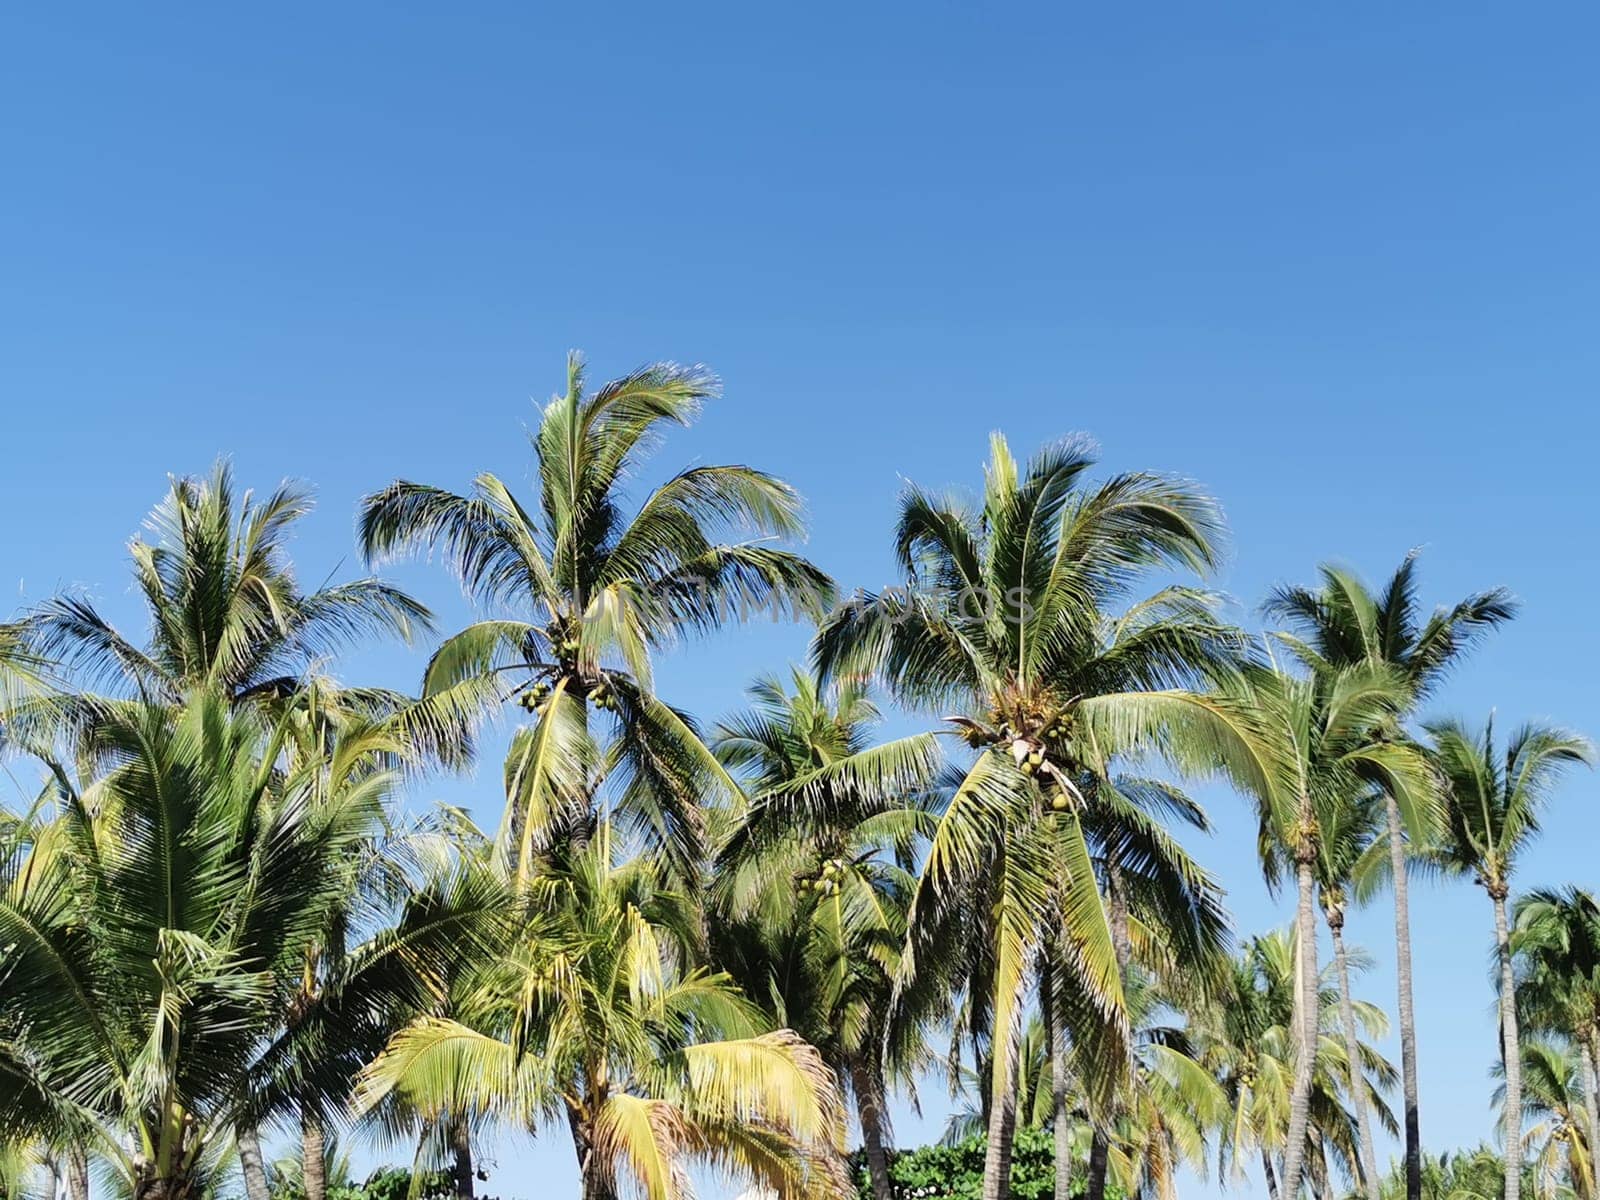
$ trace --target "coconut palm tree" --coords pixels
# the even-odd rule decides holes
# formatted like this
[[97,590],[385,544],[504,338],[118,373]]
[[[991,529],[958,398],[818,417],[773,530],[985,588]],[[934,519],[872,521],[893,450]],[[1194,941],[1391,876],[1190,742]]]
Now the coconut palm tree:
[[[1183,1007],[1137,968],[1130,978],[1129,995],[1134,1026],[1134,1083],[1107,1144],[1108,1175],[1125,1195],[1167,1199],[1175,1195],[1177,1172],[1183,1168],[1205,1176],[1207,1139],[1228,1114],[1228,1098],[1207,1067],[1197,1059],[1187,1031],[1182,1026]],[[1019,1128],[1045,1128],[1055,1123],[1055,1137],[1064,1139],[1073,1169],[1067,1181],[1070,1194],[1081,1191],[1072,1185],[1085,1178],[1077,1166],[1091,1155],[1093,1135],[1080,1073],[1099,1069],[1090,1055],[1067,1054],[1066,1105],[1059,1104],[1050,1036],[1041,1017],[1030,1019],[1019,1041],[1015,1107]],[[951,1115],[941,1142],[953,1146],[985,1128],[980,1079],[970,1071],[962,1071],[960,1095],[965,1102]]]
[[[1183,1014],[1173,1007],[1173,999],[1155,979],[1136,969],[1128,976],[1128,995],[1135,1032],[1133,1077],[1126,1103],[1120,1107],[1108,1139],[1108,1173],[1125,1195],[1175,1200],[1177,1172],[1184,1169],[1205,1177],[1208,1133],[1222,1124],[1228,1111],[1227,1096],[1212,1073],[1196,1057],[1196,1050],[1187,1030],[1173,1020]],[[1075,1064],[1075,1073],[1096,1068],[1093,1061]]]
[[[705,845],[700,801],[738,791],[686,716],[655,698],[650,656],[684,637],[756,615],[820,615],[831,601],[831,583],[805,559],[768,543],[801,535],[800,498],[789,485],[747,466],[697,466],[682,471],[652,491],[629,517],[622,492],[664,426],[689,424],[718,383],[705,368],[656,363],[586,392],[581,358],[568,360],[566,389],[545,408],[532,438],[538,486],[533,505],[525,506],[492,474],[479,475],[469,496],[403,480],[365,499],[360,520],[360,542],[370,560],[429,548],[446,558],[474,599],[507,613],[470,625],[441,644],[425,671],[424,698],[437,713],[478,715],[518,696],[533,718],[514,738],[507,766],[508,806],[501,848],[523,877],[531,874],[535,857],[556,839],[592,829],[602,779],[611,779],[617,819],[671,853],[680,870],[699,865]],[[591,707],[609,713],[613,738],[602,745],[591,726]]]
[[[123,704],[96,728],[93,747],[105,773],[56,796],[62,814],[55,822],[30,821],[8,861],[7,890],[0,908],[8,996],[0,1125],[8,1136],[64,1128],[132,1127],[138,1148],[128,1165],[137,1197],[187,1195],[203,1145],[226,1126],[256,1040],[270,1027],[270,966],[304,938],[305,923],[319,916],[329,867],[376,817],[365,795],[314,813],[301,787],[271,798],[274,733],[251,718],[230,716],[224,703],[204,693],[175,714],[166,706]],[[103,1152],[125,1154],[112,1138],[101,1137]]]
[[452,1017],[424,1016],[397,1034],[368,1070],[359,1103],[369,1109],[394,1097],[419,1114],[491,1108],[530,1129],[563,1119],[571,1130],[586,1200],[610,1200],[629,1177],[650,1200],[672,1200],[688,1194],[687,1169],[697,1159],[751,1177],[785,1197],[843,1195],[849,1185],[842,1166],[843,1115],[831,1073],[819,1054],[791,1031],[763,1032],[760,1014],[725,975],[695,967],[701,921],[692,898],[672,888],[662,867],[647,857],[612,866],[610,840],[604,828],[594,842],[547,864],[524,888],[528,907],[515,945],[479,973],[467,1004]]
[[[377,633],[409,639],[431,628],[431,614],[402,591],[371,577],[303,592],[285,548],[296,524],[313,509],[310,492],[287,482],[263,498],[237,493],[228,463],[219,460],[208,478],[176,477],[145,525],[152,536],[130,542],[135,588],[147,612],[148,640],[143,644],[119,631],[83,593],[64,592],[32,608],[13,628],[18,647],[34,661],[54,663],[65,677],[63,688],[77,698],[59,714],[80,723],[95,717],[95,696],[177,705],[198,689],[209,689],[236,705],[270,702],[296,694],[325,657]],[[13,742],[28,730],[47,739],[52,730],[27,720],[25,711],[12,713]],[[352,697],[376,704],[382,693],[352,693]]]
[[[1502,1157],[1486,1144],[1473,1148],[1424,1157],[1422,1165],[1422,1193],[1426,1200],[1496,1200],[1502,1193],[1504,1166]],[[1382,1200],[1404,1200],[1407,1187],[1406,1166],[1403,1161],[1385,1178],[1381,1194]],[[1535,1190],[1532,1176],[1525,1171],[1525,1189],[1530,1195]]]
[[[1384,728],[1385,737],[1403,737],[1400,723],[1416,705],[1432,694],[1451,668],[1480,636],[1513,616],[1517,606],[1504,588],[1480,592],[1424,617],[1417,596],[1415,550],[1408,555],[1379,592],[1373,593],[1353,572],[1324,564],[1318,588],[1290,587],[1277,590],[1265,605],[1268,615],[1285,621],[1317,658],[1332,665],[1384,664],[1399,674],[1411,693],[1411,705]],[[1422,1164],[1407,876],[1407,826],[1425,841],[1428,831],[1421,826],[1429,812],[1403,809],[1399,796],[1382,793],[1384,832],[1394,904],[1398,999],[1405,1116],[1405,1200],[1421,1200]]]
[[[1194,1057],[1216,1078],[1226,1099],[1226,1115],[1217,1133],[1218,1177],[1242,1172],[1252,1153],[1260,1162],[1270,1197],[1288,1195],[1282,1186],[1298,1061],[1299,957],[1293,927],[1251,939],[1236,957],[1226,978],[1209,1001],[1190,1010],[1186,1032]],[[1332,1164],[1351,1178],[1359,1178],[1359,1138],[1351,1102],[1351,1087],[1358,1087],[1370,1112],[1392,1133],[1395,1121],[1381,1094],[1395,1083],[1395,1071],[1370,1042],[1387,1031],[1387,1022],[1378,1007],[1357,1001],[1353,1006],[1365,1038],[1358,1047],[1359,1068],[1353,1071],[1342,1034],[1338,990],[1323,984],[1318,989],[1318,1033],[1303,1157],[1324,1196]]]
[[[378,789],[385,799],[382,821],[370,837],[351,847],[338,865],[335,898],[326,909],[326,928],[304,945],[301,956],[278,981],[277,1008],[285,1018],[256,1068],[249,1111],[238,1135],[247,1189],[265,1192],[255,1125],[264,1122],[291,1123],[299,1128],[303,1163],[300,1176],[308,1200],[324,1200],[328,1177],[324,1171],[328,1124],[343,1118],[357,1074],[404,1020],[434,1007],[458,961],[470,961],[475,949],[492,948],[505,897],[494,875],[471,868],[449,826],[431,819],[401,821],[392,815],[389,802],[399,775],[388,763],[411,760],[415,752],[393,719],[358,717],[310,697],[285,711],[285,760],[299,765],[316,805],[335,802],[344,791]],[[409,956],[441,930],[453,930],[458,941],[444,974],[436,961],[420,976]],[[476,914],[476,929],[462,928]]]
[[[1522,1153],[1530,1159],[1535,1193],[1542,1200],[1571,1197],[1575,1200],[1590,1200],[1595,1194],[1594,1168],[1584,1093],[1582,1061],[1577,1047],[1564,1039],[1534,1037],[1521,1043],[1522,1119],[1530,1122],[1522,1135]],[[1493,1102],[1503,1108],[1508,1098],[1503,1068],[1499,1071],[1502,1081],[1494,1093]]]
[[1529,724],[1517,730],[1503,747],[1496,743],[1492,717],[1479,733],[1454,720],[1429,724],[1434,759],[1446,784],[1445,830],[1433,853],[1444,868],[1471,876],[1490,898],[1494,914],[1504,1087],[1505,1200],[1518,1200],[1522,1175],[1520,1122],[1522,1110],[1521,1063],[1510,933],[1506,902],[1517,857],[1539,831],[1539,817],[1560,774],[1571,765],[1594,763],[1594,749],[1586,739],[1556,728]]
[[[1091,1138],[1083,1089],[1071,1076],[1069,1063],[1064,1115],[1057,1106],[1051,1036],[1038,1012],[1026,1021],[1018,1041],[1014,1104],[1018,1129],[1052,1129],[1053,1136],[1066,1136],[1074,1161],[1087,1160]],[[985,1134],[989,1104],[984,1092],[988,1077],[961,1062],[952,1075],[951,1099],[956,1103],[941,1133],[940,1145],[954,1146]]]
[[890,1200],[888,1086],[892,1074],[910,1082],[923,1064],[926,1021],[891,1027],[889,1021],[918,844],[930,836],[937,819],[917,800],[932,790],[939,769],[938,743],[929,733],[874,745],[880,714],[861,684],[845,683],[829,690],[798,669],[787,687],[776,677],[761,678],[748,690],[754,705],[717,726],[711,745],[721,759],[741,777],[751,801],[723,838],[717,855],[712,909],[713,957],[748,995],[813,1044],[855,1101],[870,1176],[877,1200]]
[[[1318,897],[1330,935],[1342,1028],[1348,1062],[1359,1066],[1359,1030],[1354,1011],[1350,981],[1349,955],[1343,935],[1348,902],[1361,874],[1370,874],[1379,830],[1379,808],[1370,794],[1336,797],[1325,807],[1320,820],[1316,869]],[[1363,1090],[1355,1079],[1349,1080],[1349,1094],[1360,1141],[1360,1189],[1368,1200],[1377,1200],[1382,1178],[1378,1175],[1375,1143]]]
[[1408,702],[1405,684],[1385,665],[1363,664],[1339,668],[1325,665],[1305,676],[1279,670],[1257,672],[1249,690],[1264,725],[1278,737],[1279,753],[1291,776],[1287,786],[1273,790],[1260,810],[1262,862],[1268,883],[1275,886],[1292,868],[1297,898],[1295,948],[1301,959],[1296,974],[1300,990],[1296,1007],[1294,1068],[1281,1184],[1285,1200],[1298,1198],[1313,1095],[1319,1014],[1315,903],[1325,824],[1336,822],[1340,811],[1376,786],[1405,798],[1405,805],[1419,809],[1433,795],[1433,780],[1424,757],[1411,743],[1384,741],[1375,731]]
[[1579,1059],[1582,1073],[1588,1146],[1600,1145],[1600,990],[1600,903],[1590,891],[1574,887],[1559,890],[1539,889],[1522,896],[1513,906],[1511,943],[1517,972],[1516,993],[1519,1029],[1569,1038]]
[[[207,692],[236,710],[253,710],[282,725],[279,744],[288,764],[308,774],[333,769],[346,785],[362,774],[382,778],[391,767],[463,761],[471,747],[467,731],[394,692],[341,686],[319,673],[323,658],[369,634],[386,633],[408,639],[431,624],[429,613],[403,592],[372,578],[304,593],[287,554],[287,540],[312,506],[307,490],[288,483],[262,499],[237,491],[226,462],[219,462],[208,479],[177,478],[146,524],[151,536],[131,544],[136,588],[147,612],[149,634],[144,646],[115,629],[85,596],[66,592],[35,607],[0,640],[0,658],[8,644],[32,661],[59,660],[53,692],[31,691],[22,702],[5,705],[8,740],[40,758],[65,786],[96,724],[134,703],[181,709],[190,698]],[[255,1129],[239,1129],[240,1159],[253,1200],[263,1200],[266,1183]],[[320,1174],[314,1168],[305,1172],[311,1200],[320,1200]],[[348,925],[348,913],[330,913],[334,926]],[[320,1129],[307,1128],[308,1140],[320,1138]]]
[[[417,1178],[431,1173],[437,1178],[447,1178],[458,1200],[472,1200],[478,1179],[488,1177],[477,1164],[478,1151],[499,1129],[498,1113],[466,1104],[421,1112],[408,1107],[396,1093],[388,1101],[364,1115],[364,1127],[383,1144],[410,1149],[412,1177]],[[472,887],[494,898],[501,918],[514,918],[517,905],[495,860],[492,842],[462,810],[441,805],[434,825],[450,850],[445,863],[438,866],[460,886]],[[464,951],[450,958],[442,975],[436,977],[430,1003],[405,1015],[408,1020],[422,1014],[448,1018],[470,1008],[480,971],[513,945],[514,923],[498,920],[487,926],[475,952]],[[331,1100],[348,1106],[351,1077],[371,1062],[399,1027],[387,1023],[380,1033],[377,1047],[366,1042],[347,1060],[354,1071],[333,1076],[333,1088],[324,1090]]]
[[[1189,1003],[1201,1002],[1225,965],[1233,944],[1221,887],[1185,850],[1171,831],[1174,826],[1210,833],[1210,823],[1203,809],[1178,787],[1159,779],[1120,774],[1093,780],[1084,822],[1109,912],[1113,944],[1125,995],[1150,1007],[1156,994],[1171,995],[1171,986],[1181,979]],[[1113,1099],[1109,1129],[1097,1128],[1089,1159],[1087,1195],[1095,1200],[1104,1196],[1118,1129],[1130,1119],[1129,1106],[1141,1108],[1168,1083],[1140,1060],[1136,1036],[1131,1064],[1134,1077],[1124,1095]],[[1133,1161],[1172,1164],[1176,1145],[1164,1135],[1145,1158]],[[1069,1012],[1078,1001],[1069,994],[1052,997],[1056,1012]],[[1063,1063],[1067,1055],[1060,1036],[1070,1022],[1058,1020],[1055,1060]],[[1146,1181],[1165,1189],[1172,1181],[1159,1172]],[[1146,1111],[1144,1115],[1171,1131],[1159,1112]],[[1188,1097],[1197,1110],[1205,1107],[1202,1098]],[[1134,1175],[1124,1181],[1131,1188]]]
[[[8,999],[0,1033],[0,1138],[51,1137],[89,1145],[128,1181],[134,1198],[195,1196],[254,1109],[262,1054],[281,1018],[279,983],[299,967],[343,900],[347,860],[381,828],[389,779],[376,773],[351,786],[329,789],[316,765],[285,766],[286,724],[204,690],[178,705],[121,701],[105,705],[79,749],[80,774],[52,775],[47,804],[13,825],[0,903],[0,971]],[[365,969],[366,991],[343,992],[345,1025],[376,1017],[393,998],[396,978],[402,995],[420,998],[440,957],[473,944],[474,912],[412,911],[428,920],[379,937],[352,965]]]
[[1200,691],[1213,677],[1236,672],[1243,642],[1217,617],[1213,598],[1189,588],[1169,587],[1117,614],[1145,573],[1158,569],[1205,570],[1215,563],[1221,518],[1210,500],[1186,484],[1155,475],[1127,473],[1089,487],[1084,478],[1094,459],[1086,442],[1068,441],[1047,448],[1021,470],[1001,436],[993,436],[981,508],[910,486],[903,496],[896,546],[907,587],[853,597],[822,625],[814,649],[823,679],[878,676],[899,699],[923,710],[958,710],[949,725],[978,752],[944,808],[913,902],[904,980],[932,967],[957,921],[978,932],[992,966],[970,995],[969,1011],[988,1028],[991,1107],[984,1196],[997,1200],[1006,1189],[1015,1053],[1026,985],[1048,926],[1059,926],[1057,988],[1070,986],[1082,1002],[1056,1022],[1056,1032],[1109,1047],[1093,1082],[1102,1126],[1128,1073],[1128,1023],[1111,912],[1099,885],[1086,821],[1095,793],[1119,757],[1155,750],[1187,767],[1214,772],[1219,762],[1257,789],[1269,788],[1274,769],[1252,738],[1248,711]]

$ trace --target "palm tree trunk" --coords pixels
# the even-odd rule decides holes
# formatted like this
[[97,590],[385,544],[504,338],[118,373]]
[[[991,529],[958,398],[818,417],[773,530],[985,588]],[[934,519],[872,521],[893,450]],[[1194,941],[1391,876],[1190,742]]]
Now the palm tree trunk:
[[616,1191],[599,1160],[591,1154],[587,1161],[582,1177],[582,1200],[616,1200]]
[[579,1166],[582,1200],[615,1200],[615,1192],[606,1166],[594,1153],[591,1129],[585,1123],[578,1110],[567,1104],[567,1115]]
[[885,1144],[885,1122],[882,1079],[874,1066],[857,1060],[852,1065],[852,1086],[856,1099],[858,1118],[861,1127],[864,1153],[867,1163],[875,1200],[892,1200],[893,1191],[889,1168],[888,1150]]
[[301,1130],[302,1174],[306,1200],[326,1200],[326,1146],[325,1135],[320,1116],[312,1111],[308,1110],[302,1113]]
[[451,1117],[449,1131],[452,1159],[452,1176],[455,1196],[460,1200],[474,1200],[474,1171],[469,1128],[465,1118],[458,1115]]
[[1284,1155],[1283,1200],[1298,1200],[1302,1182],[1317,1036],[1319,998],[1314,897],[1313,850],[1303,849],[1297,852],[1297,974],[1295,1066]]
[[1422,1200],[1421,1149],[1417,1071],[1416,1030],[1413,993],[1406,848],[1399,805],[1394,796],[1386,791],[1385,802],[1388,831],[1388,846],[1393,887],[1399,1022],[1401,1047],[1404,1118],[1406,1200]]
[[[1125,994],[1130,979],[1131,945],[1128,904],[1125,880],[1116,851],[1107,852],[1109,915],[1113,946],[1120,979]],[[1120,1100],[1113,1097],[1111,1113],[1105,1114],[1104,1122],[1096,1121],[1091,1143],[1086,1196],[1086,1200],[1104,1200],[1107,1184],[1109,1140],[1104,1125],[1114,1121],[1120,1112]]]
[[1594,1155],[1600,1151],[1600,1031],[1591,1025],[1586,1035],[1579,1040],[1583,1059],[1585,1082],[1585,1102],[1591,1175],[1595,1174]]
[[269,1200],[270,1192],[257,1130],[252,1125],[241,1125],[236,1130],[236,1141],[247,1200]]
[[68,1200],[89,1200],[89,1180],[88,1159],[85,1147],[80,1143],[75,1143],[67,1149],[65,1157],[66,1188]]
[[1521,1109],[1522,1103],[1520,1041],[1515,1005],[1514,983],[1506,907],[1507,890],[1503,884],[1496,884],[1489,889],[1494,906],[1496,942],[1500,973],[1500,1004],[1505,1091],[1503,1126],[1505,1170],[1504,1200],[1519,1200],[1522,1159],[1521,1136]]
[[1104,1200],[1108,1171],[1109,1141],[1104,1132],[1097,1128],[1093,1131],[1087,1170],[1087,1180],[1086,1197],[1091,1197],[1095,1200]]
[[1343,912],[1330,910],[1325,914],[1330,931],[1338,978],[1340,1011],[1350,1069],[1349,1084],[1351,1101],[1356,1113],[1360,1149],[1363,1190],[1370,1200],[1379,1200],[1379,1181],[1376,1164],[1376,1154],[1365,1092],[1365,1080],[1361,1065],[1359,1036],[1352,1004],[1347,955],[1342,935]]
[[1047,1043],[1051,1073],[1051,1101],[1053,1144],[1055,1164],[1054,1200],[1071,1200],[1072,1154],[1071,1119],[1067,1102],[1069,1078],[1067,1056],[1068,1048],[1064,1025],[1059,1021],[1054,1002],[1053,983],[1054,971],[1051,967],[1051,986],[1046,988],[1045,1007]]
[[1052,1055],[1052,1083],[1053,1139],[1056,1150],[1056,1175],[1054,1187],[1054,1200],[1072,1200],[1072,1123],[1066,1100],[1068,1081],[1064,1034],[1058,1029],[1055,1035],[1055,1045]]
[[1009,1067],[1002,1087],[994,1088],[990,1100],[982,1195],[982,1200],[1009,1200],[1012,1145],[1015,1127],[1017,1050],[1015,1033],[1014,1029],[1006,1031],[1007,1046],[996,1048],[995,1053],[1005,1053]]
[[1045,1050],[1050,1071],[1052,1143],[1054,1167],[1053,1200],[1070,1200],[1071,1156],[1069,1118],[1066,1110],[1067,1074],[1067,1045],[1062,1026],[1058,1022],[1055,1001],[1055,944],[1048,942],[1041,958],[1040,1006],[1045,1040]]

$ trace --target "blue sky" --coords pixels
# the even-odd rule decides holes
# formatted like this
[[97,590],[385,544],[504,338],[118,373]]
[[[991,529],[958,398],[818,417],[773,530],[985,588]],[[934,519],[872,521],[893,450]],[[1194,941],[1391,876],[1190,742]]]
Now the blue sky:
[[[0,398],[6,452],[0,475],[0,611],[79,584],[131,621],[124,546],[171,472],[203,471],[219,452],[261,488],[289,475],[316,483],[322,504],[295,548],[305,578],[354,574],[353,505],[395,475],[462,487],[479,469],[528,478],[523,428],[560,379],[566,349],[584,348],[599,377],[657,357],[711,363],[728,395],[665,449],[661,463],[745,460],[786,475],[808,496],[815,557],[848,587],[890,579],[889,528],[900,480],[975,485],[991,428],[1024,451],[1072,430],[1096,436],[1108,467],[1165,469],[1199,478],[1228,508],[1236,551],[1219,582],[1252,611],[1267,589],[1335,556],[1376,577],[1420,544],[1430,600],[1504,583],[1524,600],[1524,615],[1459,673],[1440,708],[1553,718],[1595,732],[1594,509],[1600,270],[1593,49],[1600,19],[1580,6],[783,6],[525,6],[482,3],[448,12],[401,5],[12,9],[0,44]],[[1424,1138],[1436,1149],[1487,1137],[1494,1042],[1486,968],[1490,909],[1478,891],[1424,886],[1416,899]],[[805,631],[761,627],[682,652],[660,674],[673,698],[710,717],[731,707],[746,677],[803,654]],[[1287,917],[1260,885],[1243,804],[1211,791],[1218,832],[1196,850],[1227,882],[1242,933]],[[1565,786],[1524,879],[1593,884],[1593,779]],[[519,1196],[572,1177],[571,1149],[554,1133],[532,1149],[506,1147],[492,1190]],[[371,650],[347,665],[360,678],[414,683],[424,651]],[[468,613],[442,571],[419,566],[394,573],[458,625]],[[1392,1001],[1385,908],[1351,925],[1381,960],[1361,990]],[[494,814],[496,767],[487,761],[475,778],[426,789]],[[901,1119],[902,1141],[934,1129],[944,1107],[929,1091],[926,1120]]]

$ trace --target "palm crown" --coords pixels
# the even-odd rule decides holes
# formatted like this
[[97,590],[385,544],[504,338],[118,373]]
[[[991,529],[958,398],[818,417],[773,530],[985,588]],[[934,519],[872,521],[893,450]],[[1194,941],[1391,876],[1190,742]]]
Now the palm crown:
[[[698,466],[680,472],[649,493],[629,517],[621,490],[665,426],[689,424],[718,385],[705,368],[655,364],[586,392],[580,358],[568,361],[566,390],[547,405],[532,438],[538,488],[536,507],[527,508],[492,474],[479,475],[469,496],[403,480],[366,499],[359,524],[362,547],[373,560],[428,546],[443,553],[474,598],[512,614],[478,622],[445,641],[430,660],[424,680],[424,700],[442,714],[481,713],[516,695],[534,715],[534,724],[519,734],[508,765],[509,819],[501,837],[507,855],[524,869],[550,839],[590,821],[599,781],[615,778],[616,816],[689,866],[703,852],[703,827],[696,805],[703,796],[737,793],[687,717],[654,698],[650,655],[684,637],[764,610],[773,616],[821,615],[833,595],[828,578],[799,555],[769,543],[801,535],[800,498],[785,482],[747,466]],[[602,747],[589,727],[589,705],[611,713],[618,738]]]
[[1505,898],[1516,856],[1538,832],[1540,815],[1562,770],[1573,765],[1589,765],[1594,761],[1594,748],[1587,739],[1550,726],[1527,725],[1516,730],[1503,748],[1497,744],[1492,718],[1476,733],[1458,721],[1448,720],[1429,724],[1435,760],[1447,786],[1446,831],[1434,850],[1435,859],[1445,868],[1472,875],[1493,897]]
[[[1146,574],[1157,569],[1204,570],[1216,563],[1222,522],[1213,502],[1188,484],[1151,474],[1125,474],[1091,486],[1085,477],[1094,459],[1086,443],[1071,440],[1046,448],[1021,470],[1002,437],[994,435],[980,508],[912,486],[903,494],[896,546],[907,587],[851,599],[819,631],[814,654],[824,677],[881,676],[897,696],[916,707],[956,706],[951,725],[980,754],[951,792],[924,864],[910,919],[910,950],[902,968],[903,989],[934,962],[959,925],[982,942],[969,985],[968,1018],[988,1027],[991,1097],[1008,1099],[1023,984],[1048,928],[1059,990],[1070,999],[1079,1039],[1123,1044],[1093,1079],[1099,1102],[1124,1074],[1128,1028],[1117,933],[1097,880],[1096,829],[1117,797],[1110,774],[1118,757],[1154,752],[1206,774],[1221,764],[1254,787],[1269,788],[1275,771],[1244,712],[1199,689],[1215,679],[1236,674],[1246,656],[1243,638],[1217,617],[1215,598],[1189,587],[1168,587],[1116,614]],[[1003,1173],[1006,1112],[994,1104],[988,1184]]]
[[168,494],[147,521],[153,540],[135,539],[130,545],[135,583],[149,618],[149,641],[143,648],[120,632],[82,595],[64,594],[43,602],[19,625],[28,648],[90,685],[108,685],[114,695],[136,695],[171,703],[195,688],[208,687],[235,701],[290,692],[321,658],[378,631],[408,638],[431,627],[429,611],[401,591],[374,578],[328,586],[308,594],[301,591],[285,548],[295,523],[311,512],[311,497],[305,489],[286,483],[259,500],[250,492],[237,496],[228,464],[219,461],[208,479],[173,478]]
[[[8,853],[0,923],[7,931],[0,970],[6,982],[0,1127],[7,1136],[73,1127],[124,1166],[138,1195],[185,1195],[200,1161],[249,1104],[247,1086],[261,1046],[278,1024],[278,982],[297,973],[342,897],[346,858],[382,826],[383,779],[329,794],[315,765],[286,775],[276,770],[283,732],[203,691],[176,708],[147,705],[116,711],[94,728],[90,759],[102,769],[88,781],[56,776],[49,796],[62,812],[58,821],[17,825]],[[136,1135],[131,1156],[121,1149],[115,1134],[126,1127]]]
[[604,840],[571,854],[564,868],[545,871],[529,886],[525,919],[503,956],[483,964],[451,1017],[425,1016],[398,1034],[370,1068],[361,1102],[371,1107],[393,1095],[424,1116],[468,1109],[497,1111],[531,1129],[557,1115],[569,1125],[581,1165],[586,1200],[612,1197],[630,1176],[651,1200],[673,1200],[689,1194],[686,1170],[697,1159],[754,1177],[783,1196],[837,1196],[845,1187],[839,1154],[844,1125],[829,1070],[814,1050],[789,1031],[764,1032],[760,1015],[725,975],[697,967],[699,922],[695,907],[645,856],[614,867]]
[[775,1017],[807,1038],[854,1094],[876,1194],[888,1200],[886,1083],[891,1072],[910,1082],[925,1061],[926,1007],[943,996],[925,997],[897,1021],[890,1017],[917,850],[936,824],[926,802],[940,766],[934,737],[925,733],[874,745],[871,734],[881,718],[863,686],[849,682],[827,689],[798,669],[787,688],[776,678],[759,679],[749,690],[754,705],[717,725],[712,743],[719,756],[744,779],[751,801],[723,838],[717,857],[712,926],[715,954],[751,998],[769,999]]

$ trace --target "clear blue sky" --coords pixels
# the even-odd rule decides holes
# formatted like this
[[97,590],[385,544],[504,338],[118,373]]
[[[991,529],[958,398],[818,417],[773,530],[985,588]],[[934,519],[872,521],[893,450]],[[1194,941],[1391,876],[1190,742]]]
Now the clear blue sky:
[[[484,3],[430,11],[407,5],[11,8],[0,28],[0,214],[1,610],[79,583],[131,619],[124,546],[165,480],[231,454],[241,479],[264,487],[289,474],[317,483],[323,504],[296,546],[305,577],[352,572],[355,499],[398,475],[460,487],[482,468],[527,479],[522,427],[560,381],[564,351],[585,348],[598,376],[664,356],[714,365],[728,393],[662,462],[746,460],[788,476],[809,497],[815,556],[847,586],[883,584],[898,480],[975,484],[990,428],[1026,449],[1071,430],[1095,434],[1111,467],[1161,468],[1198,477],[1226,503],[1237,552],[1220,582],[1252,609],[1267,589],[1334,555],[1375,576],[1424,544],[1426,593],[1441,600],[1497,583],[1516,589],[1526,614],[1463,670],[1442,703],[1471,715],[1548,716],[1596,732],[1594,566],[1600,289],[1595,10],[1577,7],[1186,5],[521,6]],[[1416,899],[1424,1137],[1436,1149],[1487,1136],[1494,1041],[1486,976],[1489,904],[1467,885],[1424,889]],[[673,698],[709,716],[731,707],[746,676],[802,654],[804,631],[761,628],[680,655],[661,675]],[[1594,884],[1595,780],[1566,787],[1524,879]],[[1259,883],[1243,806],[1215,793],[1218,834],[1199,852],[1227,881],[1242,933],[1285,919]],[[491,1191],[527,1196],[572,1178],[571,1150],[557,1131],[532,1150],[506,1150]],[[1353,923],[1384,963],[1362,987],[1391,1004],[1386,909]],[[423,657],[394,650],[360,655],[350,672],[414,683]],[[455,625],[467,614],[442,571],[397,572]],[[494,763],[431,791],[496,811]],[[902,1119],[903,1141],[935,1127],[943,1105],[928,1093],[928,1120]]]

